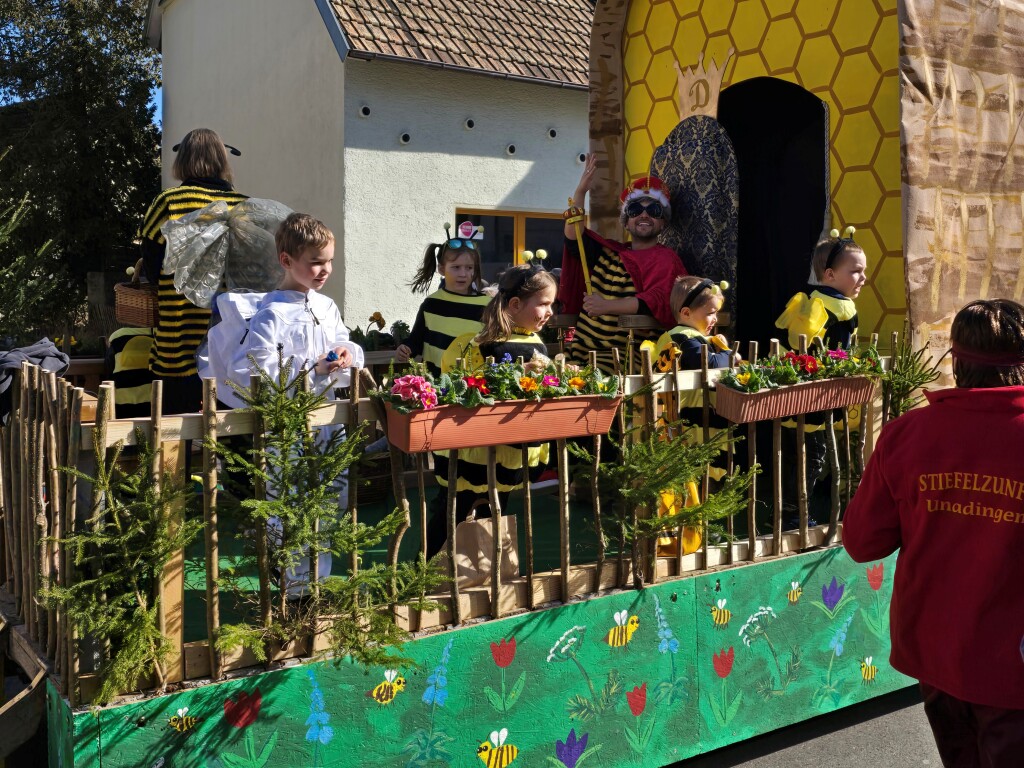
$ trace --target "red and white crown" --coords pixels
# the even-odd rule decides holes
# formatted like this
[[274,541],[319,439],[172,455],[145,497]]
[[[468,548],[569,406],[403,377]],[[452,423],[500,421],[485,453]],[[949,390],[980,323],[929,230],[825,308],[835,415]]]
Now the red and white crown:
[[666,207],[670,206],[670,199],[668,190],[664,183],[658,178],[653,176],[645,176],[634,181],[623,190],[620,196],[620,204],[623,206],[636,199],[647,198],[656,200]]

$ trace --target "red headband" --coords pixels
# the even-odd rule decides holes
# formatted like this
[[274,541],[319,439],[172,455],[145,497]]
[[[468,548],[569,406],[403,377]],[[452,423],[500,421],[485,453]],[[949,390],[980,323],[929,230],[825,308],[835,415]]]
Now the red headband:
[[964,347],[956,342],[951,342],[951,349],[953,356],[963,362],[984,366],[999,367],[1011,367],[1024,366],[1024,351],[996,353],[985,352]]

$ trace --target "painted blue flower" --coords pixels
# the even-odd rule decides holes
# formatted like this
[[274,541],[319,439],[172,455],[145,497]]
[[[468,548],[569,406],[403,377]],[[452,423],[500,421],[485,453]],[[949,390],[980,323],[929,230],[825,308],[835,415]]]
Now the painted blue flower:
[[558,760],[567,768],[574,768],[585,750],[589,734],[583,734],[578,740],[574,730],[572,728],[565,742],[556,739],[556,755]]
[[448,697],[447,684],[447,666],[451,649],[455,638],[449,640],[443,651],[438,665],[427,678],[427,686],[422,697],[423,702],[430,705],[444,706]]
[[658,636],[660,641],[658,648],[659,652],[663,654],[669,652],[673,654],[677,653],[680,647],[677,639],[675,639],[672,631],[668,624],[657,595],[655,595],[655,612],[658,625]]
[[310,667],[308,674],[312,688],[310,696],[310,713],[305,722],[308,727],[305,738],[306,741],[311,741],[326,745],[333,739],[333,729],[329,724],[329,715],[325,710],[323,696],[317,682],[314,670]]
[[830,641],[829,648],[834,651],[836,656],[842,656],[848,631],[855,614],[851,614],[844,623],[839,626]]
[[829,611],[833,611],[842,598],[845,586],[838,584],[834,575],[829,586],[822,585],[822,599],[824,604]]

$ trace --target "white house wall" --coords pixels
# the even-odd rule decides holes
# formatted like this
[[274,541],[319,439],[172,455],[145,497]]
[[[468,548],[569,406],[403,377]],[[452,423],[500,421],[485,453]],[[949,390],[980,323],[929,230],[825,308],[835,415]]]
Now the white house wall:
[[[209,126],[244,153],[231,159],[237,189],[249,195],[274,199],[321,218],[335,232],[339,243],[344,242],[343,189],[344,67],[313,0],[175,0],[162,4],[163,102],[163,186],[177,184],[170,174],[173,157],[171,149],[189,129]],[[329,284],[336,299],[344,296],[344,270],[339,268]]]
[[[346,291],[343,311],[349,324],[364,325],[373,311],[380,311],[389,322],[400,318],[412,323],[421,298],[407,288],[428,243],[444,239],[443,223],[454,222],[456,208],[479,208],[561,213],[583,170],[577,155],[587,150],[587,92],[506,80],[407,63],[350,59],[346,61],[344,188],[345,210],[344,266]],[[474,129],[464,129],[466,118],[474,119]],[[510,143],[517,147],[513,158],[505,150]],[[402,133],[409,133],[409,143],[399,143]],[[360,114],[364,105],[371,110],[367,118]],[[554,140],[547,135],[552,127],[558,132]]]

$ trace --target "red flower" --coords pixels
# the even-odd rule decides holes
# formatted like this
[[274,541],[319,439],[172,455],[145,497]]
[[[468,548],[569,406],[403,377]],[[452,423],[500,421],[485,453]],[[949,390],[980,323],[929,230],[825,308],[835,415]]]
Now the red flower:
[[880,589],[882,585],[884,573],[884,562],[880,562],[874,566],[866,569],[867,579],[872,589],[876,591]]
[[245,692],[238,692],[237,700],[225,699],[224,704],[224,716],[233,727],[243,728],[252,724],[256,719],[261,707],[261,692],[257,687],[251,696]]
[[727,652],[724,649],[717,654],[713,654],[713,664],[716,674],[721,678],[727,678],[732,671],[734,660],[734,648],[730,647]]
[[466,376],[465,375],[464,380],[468,387],[477,389],[481,395],[489,395],[489,389],[486,384],[486,380],[484,377]]
[[513,637],[509,640],[501,639],[500,643],[491,643],[490,645],[492,656],[496,665],[500,668],[506,668],[513,662],[516,652],[516,642]]
[[820,367],[819,362],[815,357],[808,355],[804,356],[803,367],[806,373],[811,374],[816,373]]
[[631,711],[634,716],[639,717],[643,712],[646,706],[647,686],[646,682],[641,685],[643,686],[635,687],[632,691],[626,692],[626,697]]

